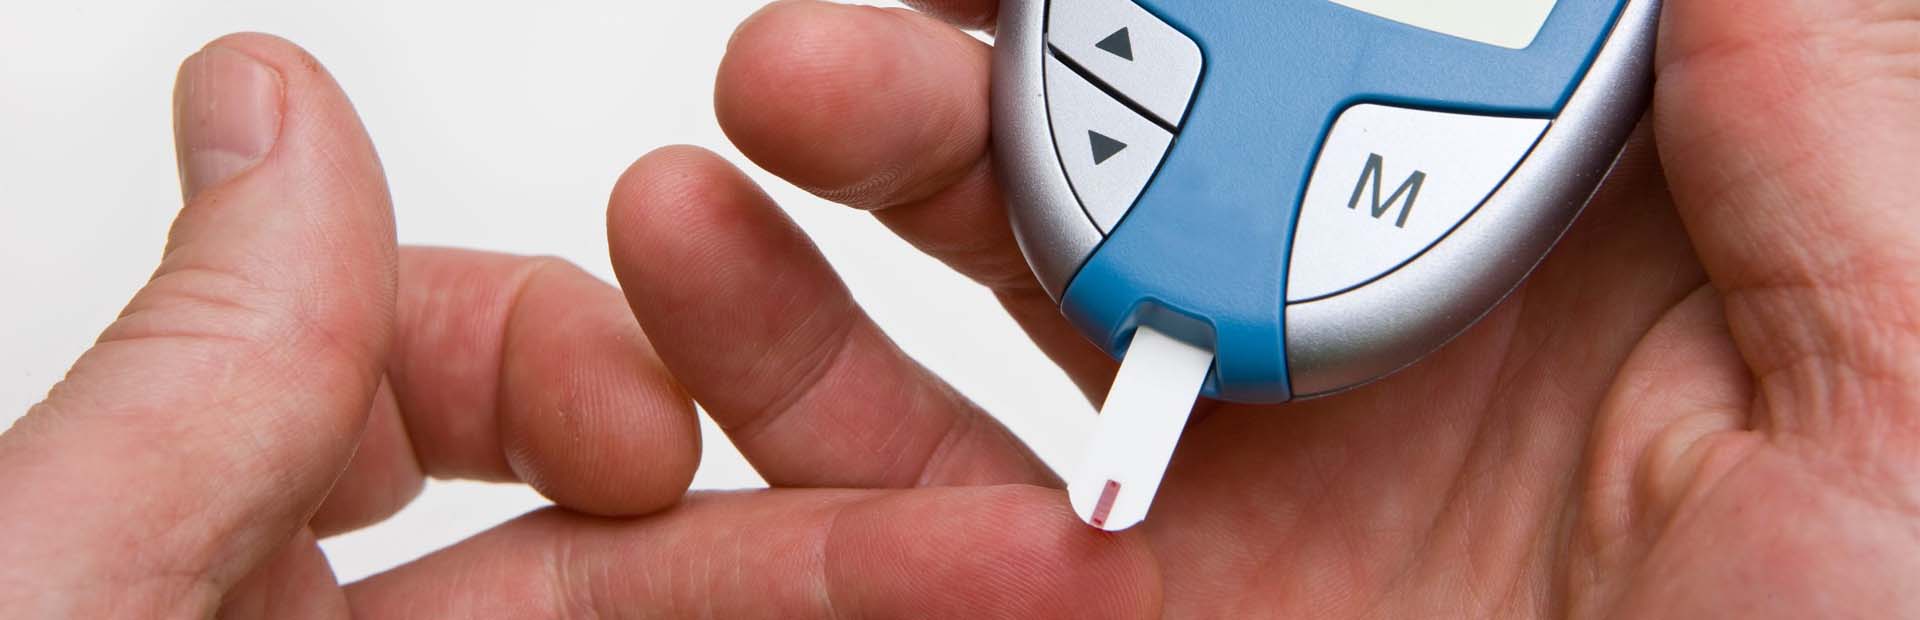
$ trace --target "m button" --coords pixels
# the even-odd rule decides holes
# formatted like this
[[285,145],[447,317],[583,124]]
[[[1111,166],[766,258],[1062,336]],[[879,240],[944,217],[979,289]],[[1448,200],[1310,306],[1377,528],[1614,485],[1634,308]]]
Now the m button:
[[1549,125],[1549,120],[1458,114],[1366,104],[1355,106],[1341,115],[1328,135],[1301,205],[1287,281],[1289,303],[1299,303],[1342,293],[1392,272],[1417,258],[1468,218],[1504,183],[1508,175],[1528,154]]

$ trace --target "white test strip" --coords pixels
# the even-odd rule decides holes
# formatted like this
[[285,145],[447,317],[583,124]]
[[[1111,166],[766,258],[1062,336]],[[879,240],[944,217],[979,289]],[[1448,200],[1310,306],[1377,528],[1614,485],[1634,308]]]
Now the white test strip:
[[1090,525],[1108,531],[1123,531],[1145,520],[1185,425],[1215,358],[1212,352],[1142,326],[1137,331],[1102,410],[1094,436],[1081,465],[1069,484],[1070,500],[1078,515]]

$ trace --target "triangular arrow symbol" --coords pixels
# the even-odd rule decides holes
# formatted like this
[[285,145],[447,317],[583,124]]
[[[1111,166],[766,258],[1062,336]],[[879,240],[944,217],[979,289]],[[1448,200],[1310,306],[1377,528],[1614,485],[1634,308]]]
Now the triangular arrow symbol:
[[1134,61],[1133,49],[1128,28],[1123,27],[1096,44],[1097,48],[1129,61]]
[[1127,148],[1129,145],[1094,131],[1088,131],[1095,165],[1103,163]]

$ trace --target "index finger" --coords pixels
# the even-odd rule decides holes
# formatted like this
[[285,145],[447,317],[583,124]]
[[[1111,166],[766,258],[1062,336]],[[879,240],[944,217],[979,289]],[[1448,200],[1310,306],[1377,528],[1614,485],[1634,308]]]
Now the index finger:
[[978,29],[991,29],[997,14],[999,0],[902,0],[904,4],[960,27]]
[[988,156],[991,48],[951,26],[912,12],[840,5],[808,0],[771,4],[741,26],[729,46],[716,83],[716,112],[723,128],[743,153],[768,171],[828,199],[868,210],[902,238],[993,291],[1029,334],[1089,395],[1103,393],[1115,363],[1070,327],[1029,269],[1016,242]]
[[1137,534],[1112,535],[1081,526],[1057,492],[1030,487],[1004,486],[899,491],[784,490],[695,495],[671,511],[639,520],[594,519],[560,511],[543,511],[516,520],[413,563],[348,587],[349,601],[360,616],[458,618],[510,615],[595,617],[638,613],[666,617],[773,618],[1158,618],[1162,604],[1161,579],[1151,551]]

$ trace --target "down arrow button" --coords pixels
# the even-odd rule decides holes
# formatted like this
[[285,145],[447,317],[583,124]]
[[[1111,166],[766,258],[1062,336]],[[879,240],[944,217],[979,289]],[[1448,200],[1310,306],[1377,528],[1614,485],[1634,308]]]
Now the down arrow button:
[[1095,165],[1103,164],[1114,156],[1128,148],[1128,144],[1089,129],[1088,133]]
[[1058,55],[1047,55],[1045,61],[1046,99],[1056,159],[1080,204],[1102,233],[1111,232],[1147,187],[1172,144],[1173,133],[1106,92],[1064,63]]

